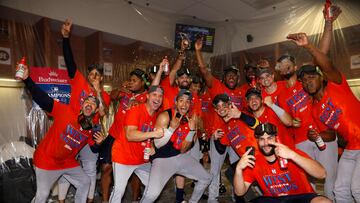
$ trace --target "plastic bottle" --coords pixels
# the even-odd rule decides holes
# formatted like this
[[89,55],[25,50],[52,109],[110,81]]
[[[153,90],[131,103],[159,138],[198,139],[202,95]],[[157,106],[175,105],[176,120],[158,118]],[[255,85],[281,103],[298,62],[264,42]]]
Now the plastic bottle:
[[322,151],[326,149],[326,145],[322,138],[319,134],[319,132],[317,128],[311,125],[309,125],[309,130],[311,130],[315,131],[317,136],[316,135],[315,142],[320,151]]
[[333,15],[331,7],[332,3],[331,0],[326,0],[326,2],[324,6],[325,6],[325,19],[327,20],[331,20],[333,17]]
[[144,155],[143,158],[145,162],[149,162],[150,155],[151,149],[151,140],[149,139],[147,139],[144,151]]
[[[164,71],[165,75],[168,75],[170,71],[169,68],[169,62],[167,61],[164,65]],[[166,56],[163,58],[167,60],[167,56]]]
[[[282,169],[286,169],[287,168],[288,160],[284,158],[280,157],[278,157],[281,170]],[[278,136],[276,136],[276,141],[277,143],[281,143]]]
[[22,58],[17,66],[16,74],[15,75],[15,79],[18,80],[23,80],[24,78],[24,74],[26,62],[26,59],[27,58],[23,57]]

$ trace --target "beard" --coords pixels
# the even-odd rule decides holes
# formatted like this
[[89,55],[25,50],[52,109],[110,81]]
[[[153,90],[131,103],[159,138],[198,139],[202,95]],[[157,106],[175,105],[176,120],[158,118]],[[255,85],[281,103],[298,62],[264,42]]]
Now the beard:
[[296,73],[294,72],[293,72],[286,74],[282,75],[284,78],[288,80],[289,79]]
[[[261,148],[260,146],[260,149],[261,153],[265,156],[271,156],[275,154],[275,146],[269,145],[266,145],[271,147],[271,148],[270,152],[265,152],[265,151],[262,146]],[[267,146],[263,146],[265,147]]]

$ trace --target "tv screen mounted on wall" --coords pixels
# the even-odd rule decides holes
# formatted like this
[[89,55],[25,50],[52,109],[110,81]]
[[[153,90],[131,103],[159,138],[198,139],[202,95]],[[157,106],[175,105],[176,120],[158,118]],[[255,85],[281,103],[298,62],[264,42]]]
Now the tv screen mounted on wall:
[[213,51],[214,45],[215,29],[213,28],[203,27],[190,25],[180,24],[176,24],[174,45],[175,49],[180,49],[181,42],[184,38],[189,40],[190,44],[189,48],[190,50],[194,50],[194,44],[197,39],[201,37],[203,37],[203,44],[202,51],[212,53]]

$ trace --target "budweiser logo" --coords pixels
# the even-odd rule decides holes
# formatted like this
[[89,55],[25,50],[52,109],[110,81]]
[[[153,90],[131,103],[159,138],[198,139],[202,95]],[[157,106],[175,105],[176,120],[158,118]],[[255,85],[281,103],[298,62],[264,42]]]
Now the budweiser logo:
[[52,77],[58,77],[58,74],[56,72],[52,71],[50,73],[49,71],[49,76]]

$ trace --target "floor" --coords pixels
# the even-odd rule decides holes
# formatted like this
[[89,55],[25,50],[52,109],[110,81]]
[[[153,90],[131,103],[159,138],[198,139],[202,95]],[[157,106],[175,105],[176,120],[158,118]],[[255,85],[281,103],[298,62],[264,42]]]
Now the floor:
[[[170,203],[175,202],[174,182],[173,180],[169,180],[162,193],[159,198],[158,197],[157,203]],[[230,164],[226,163],[223,166],[221,176],[222,174],[222,181],[224,184],[226,188],[226,192],[219,197],[219,203],[228,203],[233,202],[232,200],[232,196],[231,192],[232,188],[230,183],[226,177],[225,176],[225,172],[229,165]],[[186,194],[185,198],[187,201],[190,197],[193,189],[191,186],[192,181],[188,179],[187,179],[185,188],[185,192]],[[125,203],[132,203],[131,198],[131,191],[130,187],[128,187],[125,193],[125,195],[123,201]],[[74,201],[73,197],[74,189],[72,189],[69,193],[67,198],[66,203],[73,203]],[[101,198],[100,194],[96,191],[95,198],[95,203],[101,203]],[[320,194],[322,194],[323,190],[323,183],[319,182],[316,186],[317,187]],[[56,198],[58,197],[54,196],[48,200],[48,203],[53,202],[51,203],[57,202]],[[202,199],[199,203],[206,203],[207,201],[206,199]],[[210,166],[206,166],[207,169]]]

